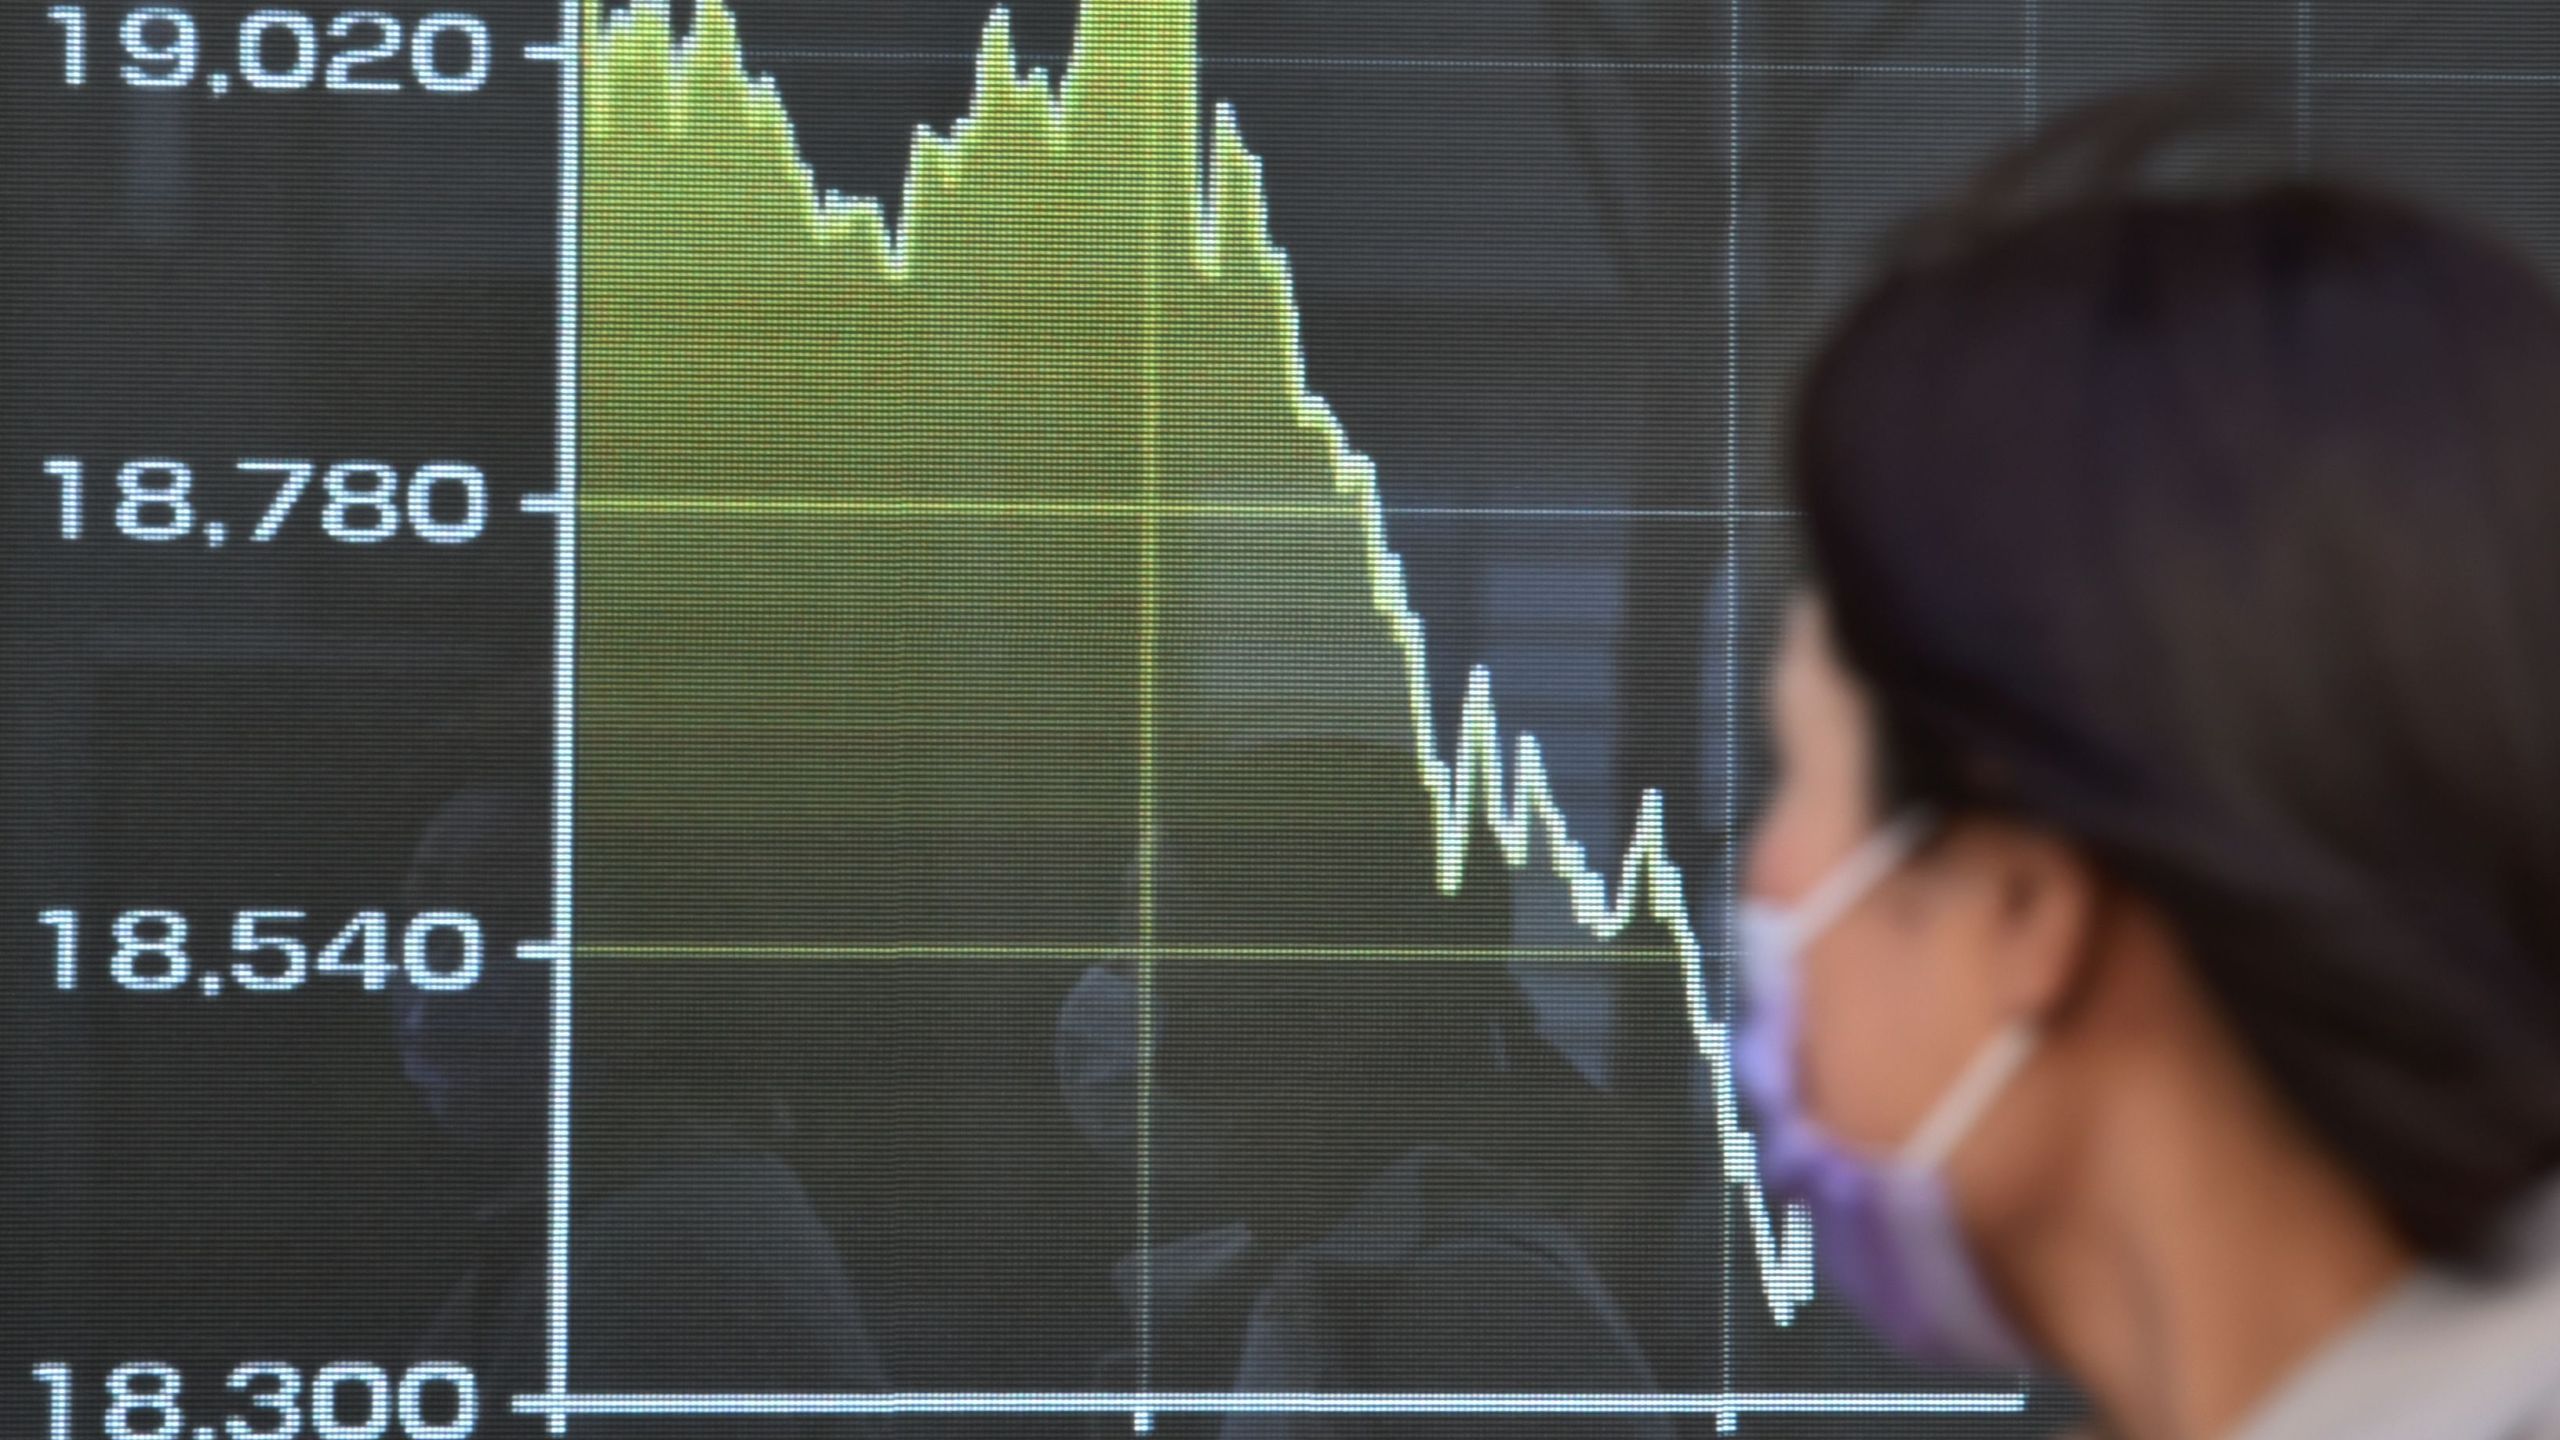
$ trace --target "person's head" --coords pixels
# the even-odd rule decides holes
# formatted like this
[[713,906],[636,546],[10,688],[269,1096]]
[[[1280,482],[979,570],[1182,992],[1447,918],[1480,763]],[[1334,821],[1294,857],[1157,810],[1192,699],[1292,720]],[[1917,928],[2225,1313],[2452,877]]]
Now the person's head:
[[1801,958],[1799,1064],[1805,1104],[1846,1140],[1898,1145],[1988,1038],[2024,1022],[2042,1048],[1948,1171],[1975,1229],[2007,1224],[2084,1163],[2097,1087],[2145,1074],[2206,1072],[2344,1174],[2413,1249],[2459,1257],[2560,1167],[2560,304],[2502,248],[2410,206],[2332,185],[2275,183],[2211,194],[2107,190],[1938,232],[1854,305],[1799,391],[1792,466],[1812,563],[1771,692],[1776,779],[1749,862],[1748,893],[1792,901],[1898,812],[1934,815],[1930,838]]
[[409,911],[450,910],[473,915],[483,928],[483,967],[478,981],[461,991],[431,992],[396,978],[392,988],[397,1038],[404,1071],[443,1130],[471,1149],[529,1155],[541,1136],[550,966],[518,957],[518,945],[547,933],[548,813],[530,792],[485,785],[454,793],[430,820],[414,851],[401,891]]

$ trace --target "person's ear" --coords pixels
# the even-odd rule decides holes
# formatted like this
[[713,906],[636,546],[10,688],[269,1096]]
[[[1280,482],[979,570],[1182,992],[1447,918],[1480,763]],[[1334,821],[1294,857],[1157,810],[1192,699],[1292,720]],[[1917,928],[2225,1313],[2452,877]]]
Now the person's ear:
[[2083,981],[2101,917],[2101,883],[2095,870],[2077,847],[2049,831],[1998,818],[1971,818],[1957,825],[1941,842],[1959,851],[1980,903],[1977,936],[1992,1004],[2009,1018],[2042,1021],[2061,1013]]

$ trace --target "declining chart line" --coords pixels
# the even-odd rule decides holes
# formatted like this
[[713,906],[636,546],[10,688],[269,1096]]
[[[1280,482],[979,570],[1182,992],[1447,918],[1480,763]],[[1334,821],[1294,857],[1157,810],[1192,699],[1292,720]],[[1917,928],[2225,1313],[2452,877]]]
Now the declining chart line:
[[[1740,1196],[1762,1291],[1772,1317],[1787,1324],[1815,1293],[1814,1232],[1802,1209],[1773,1207],[1736,1099],[1729,1028],[1706,994],[1705,949],[1687,911],[1685,880],[1668,847],[1661,792],[1645,791],[1613,881],[1570,831],[1536,737],[1522,732],[1506,751],[1488,668],[1470,671],[1452,744],[1443,749],[1428,677],[1425,625],[1411,603],[1402,559],[1389,543],[1375,462],[1357,451],[1330,406],[1307,386],[1285,256],[1268,236],[1259,161],[1244,148],[1233,109],[1217,107],[1204,153],[1199,132],[1193,0],[1085,0],[1075,52],[1054,86],[1042,68],[1019,75],[1008,16],[996,9],[986,27],[971,110],[947,136],[918,129],[899,217],[892,225],[878,203],[821,192],[800,156],[772,82],[747,76],[732,19],[718,0],[701,0],[692,34],[676,43],[663,4],[650,0],[605,21],[591,9],[589,144],[611,160],[599,185],[647,172],[653,145],[677,155],[720,145],[789,157],[789,183],[759,170],[732,195],[704,197],[670,183],[668,202],[775,228],[800,253],[821,256],[882,314],[921,312],[934,272],[984,235],[957,216],[974,173],[1108,150],[1137,168],[1117,203],[1140,217],[1169,210],[1167,252],[1188,267],[1183,284],[1242,286],[1271,305],[1251,338],[1285,348],[1288,442],[1320,447],[1324,492],[1303,500],[1245,501],[1166,496],[1174,480],[1147,448],[1145,490],[1131,502],[987,493],[835,499],[811,491],[734,496],[616,491],[607,454],[579,503],[595,521],[743,524],[767,513],[874,514],[905,524],[1018,524],[1052,517],[1097,527],[1123,517],[1146,527],[1131,565],[1145,565],[1148,707],[1139,782],[1152,825],[1156,685],[1175,706],[1180,675],[1153,672],[1154,618],[1162,604],[1167,627],[1188,618],[1162,597],[1155,555],[1184,516],[1347,522],[1356,541],[1368,623],[1383,630],[1404,730],[1431,813],[1434,876],[1445,895],[1466,881],[1471,837],[1487,833],[1512,872],[1551,874],[1582,932],[1605,945],[1647,920],[1667,931],[1680,962],[1688,1027],[1708,1074],[1726,1184]],[[600,292],[616,283],[614,266],[653,278],[682,259],[658,233],[633,231],[589,282]],[[1140,219],[1143,262],[1121,297],[1156,304],[1153,246]],[[1156,316],[1149,312],[1142,362],[1150,417],[1158,405]],[[642,389],[665,378],[633,359],[595,383]],[[649,945],[583,941],[581,953],[648,953]],[[1177,585],[1181,556],[1167,554],[1163,586]],[[590,205],[591,225],[612,224],[613,206]],[[689,463],[707,474],[733,462],[714,456]],[[881,444],[904,443],[894,415]],[[1107,187],[1096,213],[1113,218]]]

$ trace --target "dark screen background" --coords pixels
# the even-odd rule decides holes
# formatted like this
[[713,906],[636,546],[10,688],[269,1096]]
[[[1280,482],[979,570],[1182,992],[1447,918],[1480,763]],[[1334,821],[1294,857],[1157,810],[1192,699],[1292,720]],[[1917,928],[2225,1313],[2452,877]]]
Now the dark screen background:
[[[557,104],[553,69],[522,56],[557,20],[543,5],[491,5],[492,77],[475,96],[146,93],[114,76],[116,6],[93,6],[88,84],[64,87],[60,30],[32,0],[0,6],[0,1434],[42,1434],[36,1362],[66,1361],[81,1378],[77,1435],[99,1435],[99,1377],[125,1361],[165,1361],[209,1397],[239,1361],[405,1363],[485,1248],[481,1190],[404,1079],[387,999],[341,983],[273,997],[126,994],[104,979],[98,937],[116,911],[183,909],[208,947],[239,907],[396,911],[419,838],[458,789],[548,785],[552,526],[516,503],[551,484]],[[1560,801],[1609,873],[1643,789],[1660,788],[1703,934],[1721,933],[1730,818],[1750,813],[1758,667],[1795,566],[1775,424],[1794,372],[1889,224],[2044,116],[2081,99],[2216,63],[2264,66],[2292,114],[2232,168],[2310,167],[2376,177],[2473,216],[2560,272],[2560,17],[2513,0],[1844,0],[1726,7],[1693,0],[1202,0],[1204,98],[1232,102],[1266,171],[1274,235],[1292,259],[1309,380],[1377,465],[1448,718],[1477,662],[1501,677],[1505,728],[1540,736]],[[1108,1272],[1128,1241],[1123,1193],[1077,1143],[1055,1092],[1051,1026],[1072,969],[991,987],[935,1103],[1039,1133],[1019,1156],[954,1145],[967,1227],[866,1255],[854,1220],[835,1233],[891,1383],[901,1389],[1078,1390],[1128,1337]],[[1577,1097],[1655,1157],[1627,1170],[1625,1225],[1652,1262],[1619,1298],[1664,1389],[1845,1392],[1940,1387],[1880,1354],[1826,1301],[1781,1333],[1729,1250],[1668,978],[1656,970],[1516,965],[1506,972]],[[487,535],[460,547],[332,542],[303,515],[264,550],[128,542],[94,498],[83,540],[60,538],[47,457],[83,456],[96,497],[125,458],[185,456],[210,488],[235,457],[471,461],[493,488]],[[851,195],[896,195],[915,125],[945,127],[966,108],[980,0],[742,1],[749,66],[774,76],[819,184]],[[2041,1433],[2069,1406],[2040,1388],[2025,1419],[1745,1418],[1751,1433]],[[1055,63],[1075,22],[1071,0],[1017,0],[1018,45]],[[59,994],[40,910],[87,917],[84,983]],[[1083,1433],[1084,1420],[942,1421],[932,1434]],[[251,6],[207,1],[191,11],[219,37]]]

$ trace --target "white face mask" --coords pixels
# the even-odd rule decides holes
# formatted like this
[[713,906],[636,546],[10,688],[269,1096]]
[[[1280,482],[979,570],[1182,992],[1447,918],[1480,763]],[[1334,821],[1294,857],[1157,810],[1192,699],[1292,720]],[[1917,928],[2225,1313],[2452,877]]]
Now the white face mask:
[[1770,1190],[1811,1210],[1823,1273],[1878,1332],[1914,1358],[1953,1365],[2014,1368],[2029,1363],[2030,1350],[1992,1296],[1966,1241],[1942,1172],[1947,1161],[2032,1054],[2040,1037],[2032,1022],[2016,1021],[1988,1039],[1907,1140],[1887,1157],[1872,1156],[1827,1134],[1801,1106],[1795,1074],[1800,1016],[1795,972],[1801,953],[1907,859],[1935,825],[1930,816],[1901,815],[1856,850],[1792,907],[1745,900],[1736,919],[1746,1005],[1736,1032],[1736,1078],[1758,1130],[1763,1179]]

